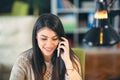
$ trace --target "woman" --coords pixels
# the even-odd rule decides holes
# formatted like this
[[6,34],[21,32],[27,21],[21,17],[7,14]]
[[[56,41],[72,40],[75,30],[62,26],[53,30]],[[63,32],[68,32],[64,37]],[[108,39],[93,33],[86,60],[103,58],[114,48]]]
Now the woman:
[[73,52],[69,46],[68,40],[65,38],[65,34],[62,23],[58,17],[52,14],[44,14],[40,16],[36,22],[33,29],[32,40],[32,48],[20,54],[15,63],[12,69],[10,77],[10,80],[82,80],[81,75],[81,67],[79,61],[79,60],[77,57]]

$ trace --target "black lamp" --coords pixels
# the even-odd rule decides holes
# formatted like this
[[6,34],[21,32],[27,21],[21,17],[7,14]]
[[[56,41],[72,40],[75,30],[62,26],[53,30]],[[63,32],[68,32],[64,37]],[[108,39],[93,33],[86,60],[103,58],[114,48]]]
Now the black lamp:
[[107,3],[105,0],[97,0],[96,5],[96,10],[94,16],[94,22],[93,26],[85,35],[83,39],[83,42],[89,46],[112,46],[116,44],[120,41],[119,35],[117,33],[111,26],[108,19],[108,16]]

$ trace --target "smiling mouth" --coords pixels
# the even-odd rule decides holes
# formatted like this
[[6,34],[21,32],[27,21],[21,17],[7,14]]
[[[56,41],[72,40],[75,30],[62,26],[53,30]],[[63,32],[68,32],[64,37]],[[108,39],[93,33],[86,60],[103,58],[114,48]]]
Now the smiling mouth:
[[53,50],[49,48],[45,48],[45,50],[51,52]]

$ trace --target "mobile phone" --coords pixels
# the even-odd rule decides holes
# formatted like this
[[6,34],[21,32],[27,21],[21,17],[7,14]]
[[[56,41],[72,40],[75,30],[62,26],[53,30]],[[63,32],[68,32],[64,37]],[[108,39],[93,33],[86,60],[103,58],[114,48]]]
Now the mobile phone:
[[[65,44],[62,44],[58,43],[61,45],[58,46],[57,51],[57,57],[61,56],[60,55],[64,50],[61,48],[59,46],[63,46]],[[62,41],[63,41],[63,40],[62,39]]]
[[57,56],[58,58],[60,54],[60,50],[58,46],[57,51]]

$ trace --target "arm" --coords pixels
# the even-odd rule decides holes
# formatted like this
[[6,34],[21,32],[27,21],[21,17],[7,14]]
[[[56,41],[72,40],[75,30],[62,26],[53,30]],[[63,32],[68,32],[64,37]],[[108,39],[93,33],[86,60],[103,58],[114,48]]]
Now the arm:
[[60,37],[64,40],[60,42],[58,46],[58,48],[62,48],[63,49],[63,53],[60,54],[65,64],[67,70],[67,74],[66,78],[69,78],[66,80],[82,80],[81,71],[81,66],[79,62],[80,61],[75,60],[78,66],[79,69],[75,68],[77,67],[76,65],[75,67],[70,58],[70,56],[69,52],[70,54],[69,49],[69,43],[67,39],[63,37]]
[[[68,63],[68,67],[67,65],[67,64],[65,65],[69,68],[65,68],[68,70],[67,71],[66,76],[67,80],[82,80],[81,69],[80,63],[78,62],[77,62],[79,70],[78,69],[73,67],[74,66],[72,64]],[[72,66],[70,69],[69,67],[71,66]]]

